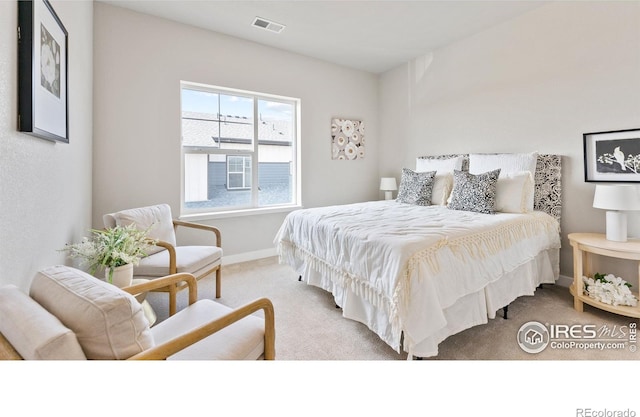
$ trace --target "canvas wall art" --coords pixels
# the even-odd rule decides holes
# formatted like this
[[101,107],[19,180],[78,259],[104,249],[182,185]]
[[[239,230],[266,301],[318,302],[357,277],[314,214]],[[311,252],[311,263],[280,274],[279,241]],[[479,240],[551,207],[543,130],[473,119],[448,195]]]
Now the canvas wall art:
[[339,160],[350,160],[363,159],[365,154],[364,121],[341,118],[333,118],[331,124],[331,133],[332,159]]

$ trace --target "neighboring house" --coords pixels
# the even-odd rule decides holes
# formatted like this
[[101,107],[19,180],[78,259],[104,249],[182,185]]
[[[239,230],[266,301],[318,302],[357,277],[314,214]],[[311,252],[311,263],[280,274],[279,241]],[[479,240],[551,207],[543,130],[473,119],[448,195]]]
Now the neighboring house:
[[[182,117],[182,139],[183,147],[203,152],[185,155],[185,171],[201,177],[201,181],[190,181],[196,185],[185,191],[185,202],[190,207],[216,207],[221,199],[225,201],[224,205],[231,205],[230,200],[244,201],[251,187],[251,156],[242,152],[251,149],[254,132],[253,120],[245,116],[190,112],[184,111]],[[260,191],[275,203],[290,200],[291,190],[291,180],[293,135],[291,122],[287,120],[270,119],[261,115],[257,125],[259,157],[258,174]],[[232,151],[227,153],[206,153],[211,149]]]

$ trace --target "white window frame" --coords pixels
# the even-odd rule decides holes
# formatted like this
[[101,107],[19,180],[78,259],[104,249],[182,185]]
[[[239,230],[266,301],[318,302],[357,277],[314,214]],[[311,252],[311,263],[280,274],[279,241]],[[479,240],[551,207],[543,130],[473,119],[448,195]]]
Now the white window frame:
[[[180,96],[183,88],[208,92],[216,94],[231,95],[253,98],[254,130],[253,150],[239,149],[221,149],[215,146],[207,147],[187,147],[180,145],[181,153],[181,211],[180,218],[195,220],[275,212],[288,211],[302,207],[301,198],[301,169],[300,165],[301,155],[301,130],[300,126],[301,116],[301,100],[296,98],[208,85],[185,81],[180,81]],[[258,129],[258,100],[264,100],[281,102],[293,105],[295,112],[293,119],[292,158],[291,164],[293,197],[290,203],[265,206],[259,206],[258,195],[259,182],[258,177],[259,152]],[[185,200],[185,154],[213,154],[245,156],[251,158],[251,201],[249,205],[238,206],[212,207],[201,209],[187,208]],[[180,109],[181,132],[182,130],[182,103]]]

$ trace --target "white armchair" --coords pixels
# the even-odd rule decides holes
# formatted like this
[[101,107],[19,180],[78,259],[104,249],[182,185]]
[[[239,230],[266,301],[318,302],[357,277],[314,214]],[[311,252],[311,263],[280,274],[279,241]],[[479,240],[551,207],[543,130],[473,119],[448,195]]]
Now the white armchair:
[[[129,287],[124,290],[100,280],[82,271],[66,266],[54,266],[38,272],[33,281],[28,295],[13,285],[0,286],[0,359],[38,359],[51,360],[108,359],[195,359],[202,360],[225,359],[275,359],[275,330],[273,305],[267,298],[260,298],[235,310],[208,299],[197,300],[197,286],[195,278],[189,274],[176,274]],[[161,286],[173,285],[184,281],[189,289],[189,306],[150,328],[139,301],[132,295],[156,289]],[[264,318],[251,314],[259,310],[264,311]]]
[[[221,262],[222,258],[221,235],[220,231],[216,227],[195,223],[182,221],[173,219],[169,204],[159,204],[159,205],[130,209],[104,215],[103,220],[105,228],[135,224],[141,230],[149,229],[149,237],[158,241],[154,249],[134,267],[134,278],[151,280],[177,273],[189,273],[200,279],[214,272],[216,273],[216,299],[221,297]],[[212,246],[178,246],[176,232],[177,227],[186,227],[208,232],[212,238]],[[175,293],[186,287],[185,283],[153,290],[170,292],[169,314],[175,313],[177,307]]]

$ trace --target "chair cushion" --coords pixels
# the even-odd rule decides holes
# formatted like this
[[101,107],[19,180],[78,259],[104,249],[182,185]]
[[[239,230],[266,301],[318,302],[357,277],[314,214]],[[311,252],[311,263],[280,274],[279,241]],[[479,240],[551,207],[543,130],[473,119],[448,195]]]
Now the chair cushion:
[[86,359],[82,349],[74,333],[62,324],[59,320],[26,294],[13,285],[8,285],[0,289],[0,331],[20,355],[25,359],[56,360],[77,360]]
[[31,297],[57,318],[67,327],[74,332],[85,354],[88,359],[125,359],[153,346],[153,337],[142,307],[134,297],[113,285],[98,279],[82,271],[67,266],[53,266],[37,273],[31,285],[30,292]]
[[[214,246],[180,246],[176,248],[176,260],[177,272],[181,272],[194,273],[208,266],[212,267],[220,263],[222,255],[222,249]],[[169,275],[169,254],[166,250],[146,257],[140,260],[139,265],[134,266],[134,276],[159,277]]]
[[[254,360],[260,358],[264,352],[264,319],[256,316],[250,315],[213,334],[189,347],[169,357],[168,359],[181,360],[195,359],[206,360],[236,360],[247,359]],[[230,308],[207,298],[196,302],[156,325],[151,329],[155,341],[157,345],[161,344],[188,331],[203,325],[230,312]]]
[[[148,236],[153,239],[164,241],[176,246],[176,238],[170,206],[166,204],[124,210],[113,214],[117,226],[126,226],[133,223],[141,230],[149,229]],[[152,247],[146,252],[150,255],[165,250],[163,247]]]

